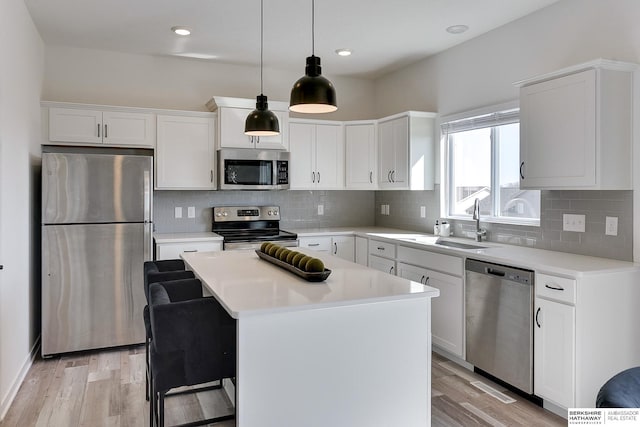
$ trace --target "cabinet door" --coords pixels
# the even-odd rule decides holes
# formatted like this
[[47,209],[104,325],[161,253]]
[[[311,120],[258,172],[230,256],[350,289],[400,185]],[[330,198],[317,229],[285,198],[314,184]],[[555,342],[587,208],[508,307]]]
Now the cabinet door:
[[49,141],[56,142],[96,143],[98,144],[102,143],[102,112],[93,110],[56,108],[49,108]]
[[222,250],[222,242],[204,242],[200,241],[198,242],[165,243],[160,244],[156,244],[156,260],[180,259],[180,254],[187,252],[197,252],[220,251]]
[[[424,284],[425,284],[428,277],[428,272],[426,269],[419,267],[399,262],[398,261],[397,268],[397,275],[403,278]],[[434,302],[432,301],[432,307]]]
[[346,189],[375,189],[377,180],[375,126],[374,124],[345,125],[345,157]]
[[333,254],[343,259],[354,262],[355,260],[355,238],[352,236],[332,236],[332,245],[331,249]]
[[521,188],[557,188],[594,186],[596,181],[596,70],[589,70],[520,88],[520,128]]
[[534,323],[534,394],[565,408],[574,407],[575,392],[574,388],[575,380],[574,362],[575,358],[575,307],[536,297],[535,301],[536,309]]
[[408,188],[409,176],[408,172],[409,156],[409,117],[404,117],[393,120],[393,150],[394,166],[391,178],[394,188]]
[[395,166],[393,135],[394,134],[393,125],[393,121],[387,121],[379,124],[378,130],[379,134],[378,149],[378,161],[379,165],[378,170],[378,183],[380,188],[393,188],[391,176]]
[[279,111],[272,111],[278,118],[280,130],[280,134],[278,135],[261,137],[254,137],[255,143],[255,148],[260,149],[289,150],[288,139],[288,113]]
[[320,236],[318,237],[303,237],[299,238],[299,247],[303,248],[307,248],[316,251],[329,253],[331,250],[331,236]]
[[316,187],[323,189],[340,189],[344,187],[344,161],[342,137],[342,127],[339,125],[326,125],[316,125],[315,133],[316,181]]
[[221,148],[249,148],[272,149],[284,149],[288,148],[283,144],[283,135],[282,128],[288,124],[284,117],[286,113],[280,112],[273,112],[278,116],[281,133],[278,135],[267,137],[253,137],[249,136],[244,133],[246,119],[253,109],[237,108],[226,108],[219,108],[220,139],[219,144]]
[[366,266],[368,265],[368,239],[360,236],[355,236],[355,262],[361,265]]
[[290,149],[290,189],[314,189],[316,180],[315,167],[315,147],[314,143],[315,131],[315,125],[303,123],[291,123],[289,127]]
[[392,275],[396,275],[396,268],[395,261],[390,259],[383,258],[373,255],[369,255],[368,263],[370,268],[373,268],[380,271],[385,272]]
[[154,147],[156,140],[155,116],[153,114],[122,112],[105,111],[103,114],[103,143],[108,144],[122,146],[141,146]]
[[437,346],[461,358],[464,358],[464,295],[463,278],[444,274],[429,270],[425,270],[426,275],[425,284],[432,287],[439,289],[440,293],[439,297],[432,300],[432,343]]
[[211,190],[215,189],[214,146],[214,123],[213,119],[201,117],[173,116],[157,116],[157,123],[156,174],[156,189],[202,189]]

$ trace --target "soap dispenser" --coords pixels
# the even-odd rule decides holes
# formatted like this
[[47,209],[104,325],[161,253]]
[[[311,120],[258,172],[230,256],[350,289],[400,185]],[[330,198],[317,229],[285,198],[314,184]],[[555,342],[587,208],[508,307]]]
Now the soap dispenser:
[[435,222],[433,234],[436,236],[439,236],[440,234],[440,227],[439,222],[437,219]]

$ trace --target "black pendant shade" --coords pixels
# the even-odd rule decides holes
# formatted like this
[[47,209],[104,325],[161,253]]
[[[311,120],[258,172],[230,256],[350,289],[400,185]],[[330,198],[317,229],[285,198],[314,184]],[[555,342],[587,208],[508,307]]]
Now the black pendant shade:
[[280,134],[278,117],[273,112],[268,109],[267,97],[262,94],[256,97],[256,109],[251,112],[247,117],[245,123],[245,134],[252,136],[271,136]]
[[256,109],[251,112],[247,117],[245,123],[245,134],[251,136],[272,136],[280,134],[278,118],[273,112],[268,109],[267,96],[263,96],[263,0],[261,0],[260,18],[261,20],[260,34],[261,39],[260,54],[260,86],[261,94],[256,97]]
[[325,113],[337,111],[336,92],[334,86],[330,81],[321,75],[320,57],[312,56],[306,58],[305,76],[301,77],[294,85],[291,92],[289,110],[301,113]]

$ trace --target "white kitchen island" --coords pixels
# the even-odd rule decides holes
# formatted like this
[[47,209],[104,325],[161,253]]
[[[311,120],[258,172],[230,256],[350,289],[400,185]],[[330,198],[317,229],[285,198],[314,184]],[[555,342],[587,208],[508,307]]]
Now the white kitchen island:
[[[237,322],[236,426],[240,427],[313,426],[323,427],[430,426],[431,386],[431,298],[440,295],[437,289],[323,254],[321,258],[332,273],[325,282],[312,283],[261,259],[252,251],[183,253],[186,264]],[[300,252],[313,254],[297,247]]]

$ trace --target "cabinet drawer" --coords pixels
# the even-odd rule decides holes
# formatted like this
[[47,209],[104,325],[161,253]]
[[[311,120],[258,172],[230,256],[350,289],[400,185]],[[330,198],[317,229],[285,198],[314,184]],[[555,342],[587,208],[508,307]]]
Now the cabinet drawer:
[[462,276],[463,272],[463,261],[461,257],[452,256],[434,252],[401,246],[398,246],[398,253],[397,257],[399,261],[434,270],[457,276]]
[[181,254],[185,252],[197,252],[218,251],[222,250],[222,242],[183,242],[179,243],[164,243],[156,245],[156,260],[179,259]]
[[392,259],[396,257],[396,245],[392,243],[385,242],[376,240],[369,240],[369,252],[370,254]]
[[331,249],[331,236],[321,236],[319,237],[307,237],[299,238],[299,242],[298,246],[302,248],[307,248],[316,251],[329,252]]
[[548,275],[540,273],[536,273],[535,283],[536,295],[542,297],[549,299],[572,304],[575,304],[576,300],[576,280],[572,279]]

